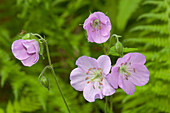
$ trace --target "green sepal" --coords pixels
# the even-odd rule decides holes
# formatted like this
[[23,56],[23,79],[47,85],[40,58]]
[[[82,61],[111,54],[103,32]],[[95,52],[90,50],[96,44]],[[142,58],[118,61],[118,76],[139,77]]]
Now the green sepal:
[[44,54],[44,43],[40,41],[39,43],[40,47],[40,49],[39,54],[43,57],[41,58],[45,59]]
[[28,33],[26,34],[21,38],[25,40],[30,40],[34,39],[39,42],[40,42],[38,38],[31,33]]

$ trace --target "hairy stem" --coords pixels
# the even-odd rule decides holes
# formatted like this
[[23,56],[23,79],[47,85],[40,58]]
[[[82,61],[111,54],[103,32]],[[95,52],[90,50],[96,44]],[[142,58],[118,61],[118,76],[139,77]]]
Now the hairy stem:
[[105,102],[105,113],[107,113],[108,100],[108,97],[106,95]]
[[61,89],[56,76],[54,69],[52,65],[49,51],[48,44],[45,40],[45,42],[47,54],[49,65],[51,68],[52,73],[54,77],[58,88],[64,102],[66,106],[69,113],[70,113],[70,110],[64,96]]

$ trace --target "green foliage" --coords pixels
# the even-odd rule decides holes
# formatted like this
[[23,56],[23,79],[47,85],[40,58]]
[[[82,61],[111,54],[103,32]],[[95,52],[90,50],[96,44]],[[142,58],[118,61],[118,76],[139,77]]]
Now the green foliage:
[[138,24],[132,28],[131,29],[124,41],[124,44],[133,45],[133,47],[138,47],[146,57],[147,61],[146,65],[149,69],[150,73],[150,80],[148,84],[146,86],[138,87],[137,88],[136,92],[131,96],[124,96],[123,98],[123,102],[122,98],[116,97],[114,97],[119,99],[115,101],[121,101],[122,101],[122,111],[124,113],[169,113],[170,111],[170,93],[169,89],[170,85],[170,79],[169,81],[170,73],[169,75],[170,69],[170,64],[169,59],[170,55],[169,50],[170,52],[170,36],[169,31],[170,25],[169,21],[170,19],[168,15],[170,10],[169,11],[170,2],[167,0],[160,0],[158,1],[154,0],[150,0],[143,3],[143,7],[147,7],[151,6],[151,8],[148,14],[148,11],[144,12],[143,14],[139,16],[138,21],[141,24]]

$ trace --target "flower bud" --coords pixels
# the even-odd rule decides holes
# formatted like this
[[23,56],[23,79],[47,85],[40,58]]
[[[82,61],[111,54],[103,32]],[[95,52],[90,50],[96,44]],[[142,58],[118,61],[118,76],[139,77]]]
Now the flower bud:
[[50,82],[48,78],[44,76],[43,75],[40,79],[40,82],[42,85],[43,86],[49,90],[50,88]]
[[116,52],[121,55],[123,54],[123,47],[122,43],[117,40],[116,44],[115,45]]

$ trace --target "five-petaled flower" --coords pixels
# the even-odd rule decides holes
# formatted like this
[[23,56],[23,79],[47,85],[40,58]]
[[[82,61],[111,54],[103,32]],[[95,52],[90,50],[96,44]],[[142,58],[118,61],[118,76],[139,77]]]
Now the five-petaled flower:
[[35,39],[31,40],[26,40],[21,39],[14,41],[12,45],[12,51],[14,55],[17,59],[21,60],[21,62],[22,62],[24,66],[29,66],[29,67],[36,63],[39,59],[39,52],[40,50],[38,42]]
[[85,21],[83,25],[83,28],[87,31],[88,39],[90,42],[103,43],[107,41],[108,40],[110,36],[111,24],[110,20],[104,13],[100,12],[95,12],[89,16]]
[[115,90],[108,82],[106,78],[106,77],[110,71],[111,66],[111,62],[109,57],[105,55],[101,55],[97,60],[93,58],[85,56],[80,57],[76,62],[76,66],[77,64],[78,68],[73,69],[70,75],[71,83],[72,87],[79,91],[83,91],[84,98],[88,101],[90,102],[94,102],[96,98],[103,99],[105,95],[106,96],[112,95],[115,91]]
[[142,86],[149,82],[149,76],[150,74],[148,70],[144,64],[145,64],[146,60],[145,56],[139,53],[129,53],[125,55],[123,58],[119,58],[116,63],[112,68],[111,70],[111,74],[108,76],[108,80],[111,85],[115,88],[118,88],[118,86],[124,90],[127,94],[132,95],[135,91],[136,88],[135,85],[140,86]]

